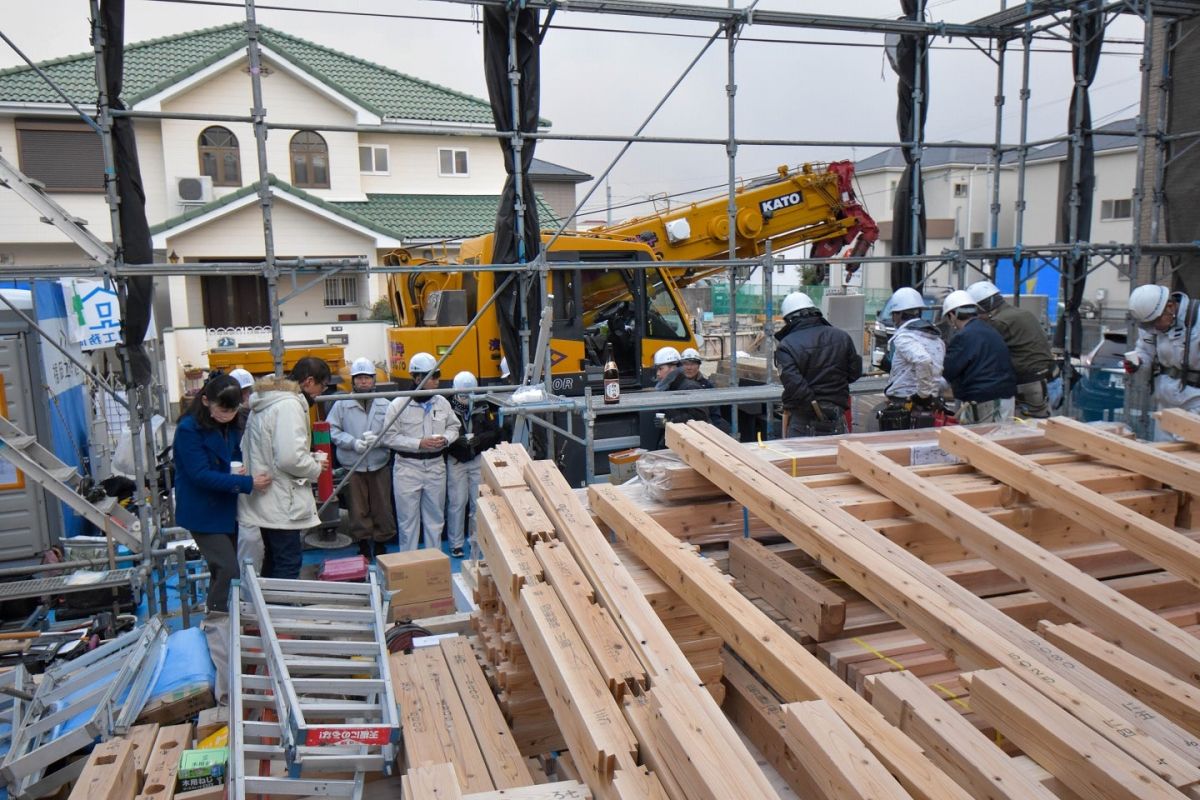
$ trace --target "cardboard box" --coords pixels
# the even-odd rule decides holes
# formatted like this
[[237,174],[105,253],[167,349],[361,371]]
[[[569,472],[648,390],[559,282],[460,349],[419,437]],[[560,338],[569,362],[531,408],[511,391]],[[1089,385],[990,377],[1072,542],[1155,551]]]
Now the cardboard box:
[[387,620],[389,622],[396,622],[402,619],[418,620],[428,618],[456,613],[456,606],[453,597],[446,597],[412,603],[397,603],[397,593],[393,593]]
[[183,792],[199,790],[223,784],[229,755],[227,747],[200,750],[186,750],[180,756],[178,776],[178,791]]
[[384,575],[384,588],[392,592],[393,602],[408,604],[452,596],[450,558],[439,550],[425,549],[400,553],[381,554],[375,557]]

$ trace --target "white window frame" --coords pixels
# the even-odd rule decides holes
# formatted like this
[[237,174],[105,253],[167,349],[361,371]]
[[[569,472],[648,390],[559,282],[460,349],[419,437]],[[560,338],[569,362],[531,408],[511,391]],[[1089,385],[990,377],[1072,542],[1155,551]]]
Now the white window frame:
[[[438,148],[438,173],[440,177],[466,178],[470,176],[470,163],[469,150],[465,148]],[[467,169],[463,172],[444,172],[442,169],[442,153],[451,153],[451,162],[454,166],[457,160],[456,155],[460,153],[464,154],[467,162]]]
[[[360,174],[367,175],[376,175],[385,176],[390,175],[390,166],[391,162],[389,145],[371,144],[359,144],[359,154]],[[371,154],[371,161],[372,169],[368,170],[361,169],[362,159],[362,149],[368,149]],[[382,170],[376,169],[377,161],[376,153],[381,150],[384,152],[387,163],[387,169]]]
[[967,183],[957,182],[953,184],[953,196],[956,198],[966,198],[969,193],[969,187]]
[[[1114,199],[1101,200],[1101,221],[1123,221],[1132,219],[1132,198],[1118,198]],[[1126,204],[1127,213],[1122,216],[1115,216],[1118,204]]]
[[323,279],[324,303],[324,308],[357,308],[361,307],[362,285],[358,275],[334,275]]

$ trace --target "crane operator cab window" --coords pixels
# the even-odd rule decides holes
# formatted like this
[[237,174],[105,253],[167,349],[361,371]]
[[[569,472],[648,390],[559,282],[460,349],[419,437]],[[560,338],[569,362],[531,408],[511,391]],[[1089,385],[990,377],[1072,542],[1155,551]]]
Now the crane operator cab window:
[[687,325],[671,294],[665,285],[664,278],[658,269],[646,273],[647,279],[645,299],[646,303],[646,337],[656,339],[686,340],[691,338]]
[[587,360],[593,365],[601,365],[606,346],[612,344],[614,357],[623,376],[636,381],[640,371],[640,337],[635,296],[642,294],[637,291],[636,271],[625,269],[583,269],[580,274],[585,349]]

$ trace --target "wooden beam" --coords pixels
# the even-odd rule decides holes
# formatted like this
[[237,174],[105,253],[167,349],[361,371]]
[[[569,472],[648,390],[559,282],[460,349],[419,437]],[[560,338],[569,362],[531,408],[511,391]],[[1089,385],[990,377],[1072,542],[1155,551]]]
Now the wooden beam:
[[896,500],[916,517],[939,528],[977,555],[984,558],[1078,619],[1104,631],[1122,646],[1181,678],[1200,682],[1200,641],[1034,543],[942,490],[937,484],[856,443],[842,443],[838,463],[864,483]]
[[546,580],[553,587],[582,636],[601,674],[605,679],[615,699],[621,700],[626,690],[639,691],[647,685],[646,671],[607,611],[593,602],[594,593],[591,586],[579,565],[566,546],[560,542],[538,541],[534,546],[534,554],[542,565]]
[[88,758],[69,796],[70,800],[132,800],[137,793],[136,770],[133,755],[133,742],[122,739],[112,739],[95,746]]
[[585,784],[572,780],[526,786],[499,791],[474,794],[465,796],[462,800],[590,800],[592,794]]
[[802,764],[826,800],[905,800],[911,797],[877,760],[873,754],[825,701],[795,702],[782,707],[788,733],[796,742],[796,750],[804,754]]
[[1086,726],[1004,670],[986,670],[964,675],[970,687],[972,708],[1075,792],[1085,797],[1107,800],[1178,800],[1179,795],[1169,784],[1119,750]]
[[439,644],[473,732],[477,739],[494,786],[498,789],[510,789],[533,784],[533,779],[506,723],[470,645],[462,635],[441,640]]
[[791,747],[792,742],[785,734],[786,727],[780,702],[761,681],[735,657],[725,650],[722,654],[722,680],[727,690],[722,708],[726,715],[736,723],[737,727],[756,747],[800,798],[814,797],[817,791],[810,776],[800,765],[800,757]]
[[1052,624],[1042,622],[1038,630],[1052,643],[1064,650],[1113,682],[1194,734],[1200,736],[1200,693],[1194,685],[1177,679],[1164,671],[1109,642],[1072,623]]
[[1200,494],[1200,461],[1181,454],[1166,452],[1149,444],[1128,439],[1107,431],[1064,417],[1054,417],[1045,421],[1044,429],[1047,437],[1056,442],[1098,459],[1150,477],[1165,484],[1193,494]]
[[160,727],[156,722],[151,724],[137,725],[130,729],[128,733],[120,737],[129,740],[133,745],[133,756],[137,778],[137,785],[141,787],[145,778],[148,764],[154,749],[154,744],[157,738]]
[[452,676],[439,647],[416,648],[409,658],[409,673],[418,680],[435,714],[434,723],[440,734],[450,744],[446,754],[458,773],[460,787],[464,792],[475,793],[497,788],[492,782],[486,761],[473,732],[471,722],[461,701]]
[[1200,544],[1166,526],[1148,519],[1100,494],[1061,477],[1048,470],[992,444],[970,431],[948,427],[942,429],[940,440],[944,448],[966,459],[979,470],[1010,485],[1046,505],[1056,508],[1062,513],[1102,532],[1108,537],[1165,569],[1200,587]]
[[1157,419],[1159,428],[1192,444],[1200,444],[1200,416],[1180,409],[1167,409],[1157,413]]
[[717,571],[704,563],[689,545],[679,542],[611,486],[597,484],[589,487],[590,505],[610,528],[666,583],[677,591],[767,683],[789,702],[823,698],[831,705],[914,796],[932,800],[969,797],[930,763],[912,741],[886,722],[883,717],[741,594]]
[[823,641],[837,637],[844,628],[846,607],[844,599],[751,539],[732,539],[729,544],[729,572],[815,640]]
[[402,793],[405,800],[463,800],[463,795],[457,780],[454,766],[448,762],[435,765],[421,766],[410,769],[402,778]]
[[504,594],[506,601],[516,599],[523,585],[542,581],[542,571],[528,543],[520,532],[515,519],[505,501],[499,497],[484,498],[480,497],[477,506],[477,539],[497,585]]
[[1055,796],[1036,781],[1025,776],[1007,754],[990,741],[954,707],[935,694],[916,676],[907,670],[867,678],[873,704],[888,720],[914,739],[944,771],[975,796],[1001,800],[1054,800]]
[[552,461],[530,461],[526,455],[521,467],[529,485],[554,525],[559,537],[569,548],[587,577],[600,603],[610,614],[651,676],[672,675],[677,679],[700,685],[702,681],[672,639],[665,625],[650,605],[634,579],[614,552],[606,536],[601,532]]
[[798,482],[780,478],[772,466],[745,452],[709,423],[667,425],[667,441],[684,459],[813,556],[878,607],[951,655],[958,665],[1005,666],[1177,786],[1188,786],[1200,779],[1200,749],[1194,739],[1157,712],[1116,687],[961,587]]
[[524,486],[525,482],[520,469],[511,459],[512,452],[502,447],[496,447],[482,453],[481,473],[487,486],[497,493],[502,492],[504,488],[519,488]]

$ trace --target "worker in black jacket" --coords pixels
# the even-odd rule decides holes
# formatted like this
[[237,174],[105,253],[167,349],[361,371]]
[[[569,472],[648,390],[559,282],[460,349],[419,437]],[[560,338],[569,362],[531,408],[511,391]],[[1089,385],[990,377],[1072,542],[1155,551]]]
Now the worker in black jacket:
[[[654,362],[656,373],[655,391],[674,391],[700,389],[704,388],[700,383],[687,377],[681,366],[682,359],[678,350],[670,346],[661,348],[655,353]],[[707,408],[702,406],[665,409],[662,415],[665,429],[665,422],[684,423],[690,420],[709,422],[710,418]],[[660,447],[665,447],[665,430],[659,440]]]
[[447,447],[447,504],[446,525],[452,558],[465,557],[465,543],[474,527],[476,501],[481,474],[481,453],[497,444],[501,439],[501,431],[494,412],[483,398],[473,399],[469,392],[478,389],[478,381],[475,375],[468,371],[457,373],[453,381],[453,387],[463,393],[451,395],[450,406],[461,422],[461,435]]
[[847,432],[846,414],[850,407],[850,385],[862,375],[862,361],[849,334],[831,325],[814,306],[810,297],[803,292],[793,292],[784,299],[781,310],[785,326],[774,335],[778,343],[775,355],[775,361],[783,388],[782,403],[787,421],[785,435],[789,437],[839,434]]
[[965,290],[950,292],[943,304],[943,317],[948,318],[956,331],[947,347],[942,376],[950,385],[956,398],[962,403],[958,416],[959,423],[968,424],[990,422],[1012,422],[1017,382],[1009,350],[1000,333],[980,318],[978,305]]
[[[715,389],[716,385],[711,379],[701,373],[702,358],[698,350],[694,348],[686,348],[681,355],[681,370],[687,378],[696,382],[701,388],[710,389]],[[730,434],[732,430],[723,407],[712,406],[707,408],[710,420],[713,425],[726,434]]]

